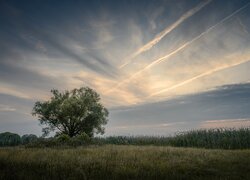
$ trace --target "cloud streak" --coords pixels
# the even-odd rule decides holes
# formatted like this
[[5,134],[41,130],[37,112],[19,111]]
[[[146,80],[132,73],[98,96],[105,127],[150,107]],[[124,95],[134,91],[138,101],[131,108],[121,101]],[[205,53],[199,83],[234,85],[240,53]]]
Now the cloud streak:
[[181,16],[178,20],[168,27],[167,27],[161,32],[155,36],[155,38],[150,41],[146,44],[140,48],[134,53],[131,56],[128,61],[121,65],[120,68],[122,68],[124,67],[132,61],[132,59],[144,52],[149,50],[155,45],[163,38],[172,31],[176,28],[183,22],[187,19],[192,16],[198,12],[204,7],[209,4],[212,0],[208,0],[199,4],[195,7],[190,10]]
[[249,61],[250,61],[249,56],[248,60],[246,60],[239,62],[233,63],[228,65],[224,65],[219,67],[217,67],[213,69],[200,74],[196,76],[182,82],[168,88],[166,88],[160,91],[154,93],[147,97],[150,97],[160,94],[164,93],[177,88],[192,82],[193,81],[194,81],[201,78],[212,74],[219,71],[229,68],[245,63]]
[[[165,133],[187,130],[200,127],[204,122],[207,125],[214,125],[215,128],[217,123],[222,128],[227,121],[228,120],[239,120],[233,124],[229,122],[231,128],[238,122],[238,125],[248,121],[240,121],[250,119],[249,105],[250,93],[250,83],[243,83],[241,84],[234,84],[219,86],[212,90],[180,96],[167,100],[163,100],[158,102],[154,102],[132,106],[122,107],[117,107],[116,109],[110,110],[110,121],[107,130],[108,133],[113,133],[120,134],[122,132],[132,133],[135,134],[139,131],[133,132],[133,126],[135,126],[135,130],[141,129],[142,134],[147,134],[154,133],[158,135]],[[170,125],[166,132],[157,128],[153,127],[153,124]],[[137,125],[145,125],[144,128],[137,127]],[[152,127],[147,129],[147,125],[152,125]],[[226,120],[224,121],[217,121],[218,120]]]
[[[118,74],[114,66],[109,63],[109,61],[94,54],[82,54],[76,53],[74,49],[70,48],[68,44],[72,41],[77,42],[76,40],[69,35],[73,32],[67,33],[63,33],[59,31],[61,30],[57,28],[52,28],[48,32],[47,27],[40,24],[33,23],[31,18],[20,9],[20,15],[12,14],[4,11],[0,14],[4,16],[9,20],[6,27],[13,30],[7,32],[12,35],[11,39],[15,39],[15,44],[13,45],[9,42],[4,45],[1,41],[0,46],[5,46],[9,49],[11,49],[18,44],[22,44],[22,46],[17,46],[19,50],[24,51],[37,52],[42,51],[46,51],[46,54],[53,55],[58,53],[62,56],[66,57],[70,60],[73,60],[84,66],[85,68],[108,78],[114,78]],[[0,36],[2,36],[2,32],[0,32]],[[3,58],[1,58],[0,60],[1,62]],[[67,36],[71,38],[66,38]],[[66,41],[70,42],[64,43]],[[1,53],[0,57],[2,57]]]
[[250,119],[248,118],[244,118],[242,119],[231,119],[215,120],[210,120],[202,122],[201,121],[200,127],[203,128],[209,129],[212,128],[230,128],[234,127],[238,128],[247,127],[250,125]]
[[1,104],[0,105],[0,112],[3,111],[16,111],[16,109],[7,105]]
[[[58,1],[51,3],[47,1],[28,1],[24,3],[17,0],[0,2],[0,112],[1,116],[0,130],[22,133],[34,133],[41,132],[35,118],[30,116],[30,111],[37,100],[45,101],[51,97],[49,90],[55,88],[60,91],[85,86],[95,89],[100,95],[103,105],[110,110],[109,122],[106,127],[108,135],[164,135],[178,131],[192,129],[200,126],[203,121],[208,125],[225,124],[227,119],[249,119],[250,89],[250,84],[241,84],[250,80],[250,35],[250,10],[249,0],[233,1],[196,0],[174,2],[165,0],[153,1],[130,1],[122,0],[118,2],[110,1],[98,3],[94,1],[64,2]],[[163,91],[172,87],[168,92],[148,98],[151,94]],[[131,61],[125,68],[119,69],[120,64]],[[227,67],[244,61],[247,63],[226,69]]]
[[137,76],[143,72],[164,61],[165,61],[182,50],[189,46],[196,41],[202,37],[207,34],[218,26],[222,24],[229,19],[238,13],[246,8],[250,3],[247,3],[247,4],[238,9],[226,17],[224,18],[216,24],[212,26],[202,33],[191,40],[187,42],[181,46],[170,53],[154,61],[146,66],[142,69],[131,75],[131,76],[124,80],[119,83],[108,91],[108,93],[113,91],[113,90],[130,81]]

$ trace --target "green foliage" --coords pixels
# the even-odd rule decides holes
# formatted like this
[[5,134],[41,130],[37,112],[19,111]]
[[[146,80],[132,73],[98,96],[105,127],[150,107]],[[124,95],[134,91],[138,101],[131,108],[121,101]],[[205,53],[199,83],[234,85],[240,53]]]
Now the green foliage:
[[103,146],[89,146],[81,148],[62,148],[54,149],[50,148],[42,149],[37,148],[33,149],[15,148],[0,148],[0,179],[34,179],[38,180],[51,179],[88,179],[97,180],[102,179],[104,180],[123,179],[201,179],[250,179],[250,150],[214,150],[187,148],[159,147],[155,146],[148,146],[107,145]]
[[239,129],[212,129],[196,130],[180,133],[172,137],[157,137],[141,136],[137,136],[133,137],[133,136],[128,137],[124,136],[117,136],[102,138],[94,138],[93,141],[96,144],[105,144],[128,145],[148,145],[165,146],[188,147],[212,148],[217,149],[215,148],[222,149],[243,149],[250,148],[250,128],[241,128]]
[[40,138],[36,141],[25,145],[26,148],[44,148],[48,147],[63,148],[73,147],[85,145],[90,145],[92,142],[92,138],[91,138],[85,133],[81,133],[81,134],[74,137],[70,137],[66,134],[58,134],[53,138],[54,137],[48,138]]
[[108,137],[104,137],[106,138],[98,137],[94,138],[93,141],[96,144],[101,144],[99,145],[106,144],[125,145],[148,145],[165,146],[170,146],[169,141],[171,137],[167,137],[161,136],[163,137],[157,136],[112,136]]
[[56,137],[56,138],[58,142],[63,144],[69,142],[70,140],[70,136],[66,134],[62,134]]
[[61,142],[56,138],[46,138],[40,137],[42,138],[38,138],[37,141],[32,142],[25,145],[26,148],[44,148],[55,147],[62,146],[65,144]]
[[[34,135],[24,135],[22,138],[22,143],[27,147],[65,147],[87,145],[103,145],[107,144],[122,145],[145,145],[164,146],[187,147],[194,147],[214,149],[243,149],[250,148],[250,128],[242,128],[238,129],[212,129],[196,130],[184,132],[171,137],[141,136],[122,136],[100,137],[89,137],[89,135],[84,132],[73,137],[68,136],[70,135],[58,133],[55,137],[47,138],[38,138]],[[2,133],[0,136],[0,146],[11,146],[20,144],[20,138],[18,135],[11,133]]]
[[94,133],[98,134],[99,133],[104,134],[104,129],[103,125],[107,124],[108,111],[100,102],[100,96],[93,90],[87,87],[84,87],[79,89],[75,89],[71,91],[66,91],[61,93],[57,90],[52,90],[52,95],[53,95],[49,101],[41,102],[36,102],[32,114],[37,116],[41,124],[46,126],[43,130],[45,136],[52,131],[56,130],[63,134],[68,134],[71,138],[84,132],[91,138],[94,134]]
[[222,129],[211,129],[197,130],[185,132],[178,135],[170,139],[170,143],[172,146],[183,147],[198,147],[211,148],[232,149],[239,149],[250,148],[250,128],[230,129],[224,129],[220,128]]
[[67,135],[59,135],[54,138],[40,138],[37,142],[32,144],[29,144],[25,147],[62,147],[69,146],[94,145],[103,145],[107,144],[122,145],[144,145],[164,146],[187,147],[194,147],[216,149],[243,149],[250,148],[250,128],[243,128],[239,129],[217,129],[201,130],[197,130],[180,133],[176,135],[171,137],[141,136],[121,136],[101,137],[97,137],[93,138],[89,137],[85,132],[72,138]]
[[82,134],[78,135],[77,136],[72,138],[71,141],[71,145],[76,146],[82,145],[86,145],[91,143],[91,138],[85,133],[80,133]]
[[1,133],[0,136],[0,146],[13,146],[21,144],[21,137],[17,134],[12,133],[8,132],[4,132],[6,133]]
[[82,134],[76,136],[76,140],[77,139],[80,141],[86,142],[90,142],[91,140],[91,139],[87,134],[83,132],[84,133],[80,133]]
[[38,137],[36,135],[32,134],[26,134],[21,137],[22,144],[26,144],[31,143],[37,141]]

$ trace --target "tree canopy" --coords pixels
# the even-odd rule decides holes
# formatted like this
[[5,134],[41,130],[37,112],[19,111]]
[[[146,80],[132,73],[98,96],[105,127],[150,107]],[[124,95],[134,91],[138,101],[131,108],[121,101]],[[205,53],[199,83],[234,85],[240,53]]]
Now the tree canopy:
[[44,135],[48,135],[52,131],[57,131],[57,133],[70,135],[68,136],[72,137],[84,133],[91,137],[96,133],[96,134],[100,133],[103,134],[105,129],[104,129],[103,125],[107,124],[108,111],[100,102],[100,98],[99,94],[92,89],[87,87],[83,87],[78,89],[74,89],[70,91],[59,92],[59,91],[55,89],[51,90],[53,96],[47,101],[41,102],[39,101],[35,103],[32,113],[33,115],[38,117],[40,124],[47,126],[43,130]]
[[0,146],[12,146],[19,145],[21,142],[21,138],[18,134],[7,132],[3,133],[0,133]]
[[26,134],[21,137],[22,143],[22,144],[26,144],[37,141],[38,137],[36,135],[32,134]]

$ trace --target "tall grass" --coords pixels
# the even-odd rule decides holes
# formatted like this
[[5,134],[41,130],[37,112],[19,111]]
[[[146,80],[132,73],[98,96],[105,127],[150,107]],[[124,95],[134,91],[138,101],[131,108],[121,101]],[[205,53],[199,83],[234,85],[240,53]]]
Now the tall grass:
[[[68,139],[57,138],[44,139],[25,146],[34,148],[23,148],[22,146],[9,148],[0,148],[0,179],[101,179],[197,179],[250,179],[250,149],[245,148],[250,148],[250,128],[242,128],[240,129],[224,129],[196,130],[180,133],[170,137],[150,137],[146,136],[134,137],[125,137],[121,136],[101,138],[95,138],[87,144],[82,143],[81,139]],[[215,149],[181,148],[170,147],[168,146],[188,147],[217,148]],[[247,150],[221,150],[223,149],[245,149]],[[55,146],[59,148],[47,148]]]
[[95,138],[93,142],[95,144],[105,144],[128,145],[150,145],[165,146],[188,147],[212,148],[229,149],[241,149],[250,148],[250,128],[230,129],[225,129],[222,128],[218,129],[210,129],[196,130],[179,133],[172,137],[159,137],[151,136],[153,137],[145,136],[117,136],[102,138]]
[[0,148],[0,179],[52,179],[99,179],[106,179],[110,180],[117,179],[205,179],[250,179],[250,150],[220,150],[185,148],[181,148],[153,146],[136,146],[114,145],[105,145],[103,146],[90,146],[66,149],[60,148],[37,148],[28,149],[22,148]]
[[187,147],[193,147],[217,149],[243,149],[250,148],[250,128],[230,129],[225,129],[221,128],[219,129],[207,129],[195,130],[179,133],[173,136],[165,137],[167,136],[117,136],[103,137],[87,138],[83,136],[77,136],[73,138],[66,136],[61,136],[52,138],[39,138],[27,144],[23,144],[27,147],[43,148],[50,147],[66,147],[64,146],[73,147],[91,145],[103,145],[107,144],[120,145],[147,145],[164,146]]
[[190,131],[180,134],[172,138],[170,138],[170,145],[174,146],[183,147],[199,147],[212,148],[233,149],[239,149],[250,148],[250,129],[248,128],[232,129],[224,129],[220,129],[198,130]]

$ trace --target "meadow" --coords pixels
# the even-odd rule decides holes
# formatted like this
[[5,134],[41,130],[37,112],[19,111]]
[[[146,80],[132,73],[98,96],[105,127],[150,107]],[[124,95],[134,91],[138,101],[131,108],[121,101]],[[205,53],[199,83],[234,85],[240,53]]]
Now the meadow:
[[27,149],[18,147],[14,148],[0,148],[0,179],[250,179],[250,150],[215,150],[188,148],[162,147],[158,146],[141,146],[119,145],[105,145],[103,146],[90,146],[74,148],[37,148]]
[[16,146],[0,148],[0,179],[112,179],[213,179],[250,179],[250,132],[249,128],[242,128],[240,129],[221,129],[199,130],[184,132],[171,137],[130,137],[116,136],[118,137],[94,138],[85,143],[82,137],[70,138],[63,136],[56,138],[42,139],[26,144]]

